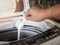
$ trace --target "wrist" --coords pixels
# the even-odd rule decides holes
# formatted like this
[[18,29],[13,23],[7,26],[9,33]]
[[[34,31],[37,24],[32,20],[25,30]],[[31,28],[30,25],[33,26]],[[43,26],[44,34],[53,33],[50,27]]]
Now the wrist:
[[45,13],[46,17],[46,19],[52,19],[54,17],[53,12],[51,9],[46,9]]
[[39,15],[40,19],[39,17],[40,21],[47,19],[49,19],[51,15],[50,16],[47,9],[42,9],[42,12],[40,9]]
[[45,9],[43,15],[44,15],[44,19],[50,19],[51,17],[50,13],[48,9]]

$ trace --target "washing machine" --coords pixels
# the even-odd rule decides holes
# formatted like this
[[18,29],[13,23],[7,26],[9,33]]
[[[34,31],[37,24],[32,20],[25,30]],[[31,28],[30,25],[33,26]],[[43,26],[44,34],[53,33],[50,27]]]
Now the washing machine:
[[[23,27],[21,28],[21,31],[20,31],[20,39],[19,40],[17,40],[17,35],[18,35],[18,29],[15,27],[3,30],[2,31],[0,30],[0,45],[60,45],[60,27],[57,27],[60,26],[60,25],[56,23],[56,24],[50,21],[50,20],[45,20],[45,21],[39,23],[39,22],[35,22],[33,24],[36,24],[36,25],[31,25],[31,22],[29,21],[25,23],[25,25],[23,25]],[[36,23],[38,23],[39,25],[37,25]],[[29,24],[27,24],[29,22]],[[56,24],[57,24],[57,25]],[[58,26],[57,25],[58,25]]]
[[[36,6],[40,6],[41,5],[42,8],[46,8],[52,6],[52,4],[47,6],[45,5],[45,6],[43,5],[43,3],[42,4],[40,4],[40,0],[37,1],[36,0],[23,0],[23,4],[24,4],[24,10],[21,12],[14,13],[14,14],[13,13],[9,14],[11,16],[11,14],[15,15],[13,17],[17,17],[12,19],[10,19],[5,21],[2,21],[0,22],[0,45],[60,45],[60,23],[56,22],[57,21],[51,20],[51,19],[46,19],[47,20],[41,21],[41,22],[35,22],[35,21],[25,20],[24,16],[25,16],[25,13],[26,13],[27,9],[29,9],[30,8],[30,6],[35,6],[36,5]],[[20,26],[18,26],[22,24],[23,26],[21,27],[21,29],[20,29],[20,39],[19,40],[17,40],[18,30],[20,28]],[[45,0],[43,0],[43,2],[45,2]],[[47,4],[50,4],[50,3],[47,3]],[[56,1],[53,3],[54,4]],[[46,1],[47,2],[47,0]],[[39,2],[39,4],[38,3]],[[42,0],[41,0],[42,1]],[[48,2],[49,2],[49,1]],[[59,1],[58,1],[59,2]],[[46,4],[46,3],[45,3]],[[40,5],[39,5],[40,4]],[[44,6],[44,7],[43,6]],[[17,9],[17,8],[16,8]],[[19,11],[19,10],[18,10]],[[17,15],[18,15],[18,16]],[[3,17],[3,16],[2,16]],[[23,23],[23,24],[22,23]]]

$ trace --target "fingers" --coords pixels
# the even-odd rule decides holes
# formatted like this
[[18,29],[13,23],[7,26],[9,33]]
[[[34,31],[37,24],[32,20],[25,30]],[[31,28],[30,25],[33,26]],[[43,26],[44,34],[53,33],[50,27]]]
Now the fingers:
[[28,10],[25,17],[28,21],[31,17],[30,10]]
[[26,19],[28,20],[31,20],[31,15],[26,15]]
[[25,18],[28,20],[35,20],[33,10],[31,9],[29,9],[26,14]]

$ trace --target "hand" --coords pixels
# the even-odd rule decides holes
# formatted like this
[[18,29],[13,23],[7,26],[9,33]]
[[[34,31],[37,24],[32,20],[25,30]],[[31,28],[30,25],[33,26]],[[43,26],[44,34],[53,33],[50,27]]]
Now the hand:
[[30,8],[27,12],[26,17],[27,20],[39,21],[41,21],[47,18],[49,16],[46,16],[46,9],[44,9],[36,7],[34,7]]

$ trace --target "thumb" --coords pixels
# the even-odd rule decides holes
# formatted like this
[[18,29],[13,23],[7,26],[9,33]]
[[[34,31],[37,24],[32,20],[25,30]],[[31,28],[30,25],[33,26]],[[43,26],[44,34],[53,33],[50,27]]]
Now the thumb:
[[29,11],[27,12],[25,17],[27,18],[31,17],[31,15]]
[[31,17],[31,16],[32,15],[28,14],[24,17],[29,20]]

